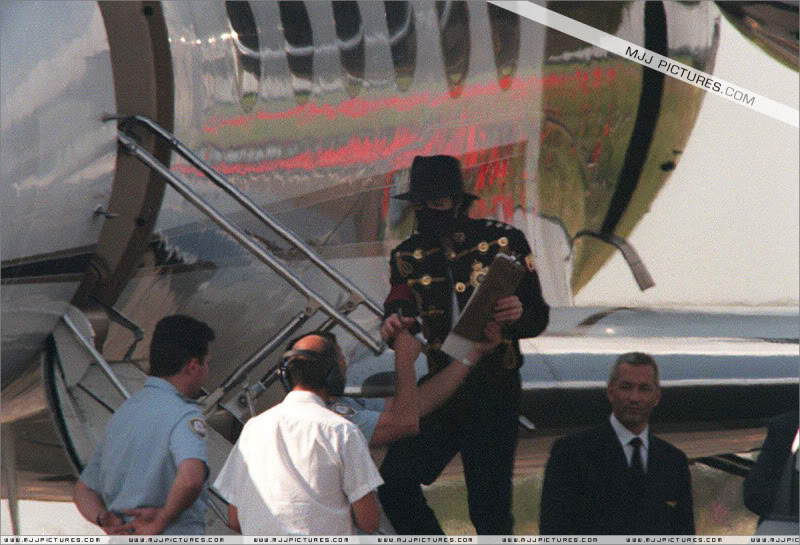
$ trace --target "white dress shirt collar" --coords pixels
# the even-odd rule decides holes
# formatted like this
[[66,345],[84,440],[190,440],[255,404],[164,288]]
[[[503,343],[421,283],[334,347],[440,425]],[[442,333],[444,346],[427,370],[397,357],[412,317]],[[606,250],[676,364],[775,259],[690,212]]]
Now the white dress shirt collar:
[[310,391],[304,390],[291,390],[286,396],[283,402],[296,403],[312,403],[327,408],[327,406],[320,396]]
[[648,439],[649,425],[646,425],[643,431],[639,435],[634,434],[629,430],[618,420],[616,416],[612,413],[609,418],[610,424],[622,446],[625,454],[628,466],[632,464],[633,446],[628,443],[635,437],[639,437],[642,441],[640,452],[643,466],[645,471],[647,471],[648,465],[649,441]]

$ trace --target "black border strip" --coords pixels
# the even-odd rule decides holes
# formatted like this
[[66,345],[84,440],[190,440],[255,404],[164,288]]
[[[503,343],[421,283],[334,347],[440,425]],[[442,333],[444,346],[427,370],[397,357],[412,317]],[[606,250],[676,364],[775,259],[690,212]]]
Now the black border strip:
[[[601,229],[601,233],[608,234],[613,233],[626,209],[639,182],[650,147],[660,113],[663,93],[665,74],[652,69],[643,68],[642,83],[639,105],[636,119],[617,184]],[[644,47],[666,57],[668,52],[666,14],[663,2],[645,2],[645,26]]]
[[0,268],[0,276],[4,282],[10,279],[48,277],[62,275],[73,275],[77,274],[82,275],[88,268],[94,252],[83,253],[59,257],[51,257],[25,263],[12,265],[5,265]]
[[46,353],[46,357],[43,362],[43,367],[44,387],[46,398],[50,407],[52,418],[57,430],[65,452],[68,459],[79,475],[85,467],[82,463],[69,434],[67,428],[55,382],[57,380],[55,373],[60,372],[55,368],[60,365],[60,360],[53,335],[51,334],[47,338]]

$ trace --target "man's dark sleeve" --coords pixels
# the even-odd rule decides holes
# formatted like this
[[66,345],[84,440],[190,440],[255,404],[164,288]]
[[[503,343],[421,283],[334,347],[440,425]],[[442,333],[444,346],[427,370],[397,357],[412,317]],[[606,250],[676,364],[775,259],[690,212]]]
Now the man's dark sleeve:
[[682,488],[681,495],[679,502],[680,510],[679,527],[675,533],[682,535],[692,535],[696,534],[693,507],[693,498],[691,488],[691,480],[687,456],[681,451],[679,451]]
[[748,509],[762,518],[767,518],[771,513],[779,483],[786,461],[786,457],[791,453],[791,444],[797,429],[791,427],[787,418],[783,415],[770,423],[767,435],[756,463],[750,471],[743,483],[743,490],[744,504]]
[[577,521],[580,514],[581,497],[585,497],[581,490],[581,475],[573,457],[575,453],[566,440],[562,438],[555,443],[552,447],[545,471],[540,506],[540,535],[564,535],[580,533]]
[[549,306],[543,299],[540,281],[534,266],[533,255],[526,239],[521,231],[515,229],[511,232],[510,243],[511,250],[525,262],[526,272],[515,293],[523,306],[523,312],[521,317],[517,322],[504,326],[504,337],[518,339],[538,336],[545,329],[549,321]]
[[417,317],[419,314],[415,297],[405,278],[400,273],[398,269],[396,251],[392,251],[390,262],[390,281],[391,287],[388,295],[384,302],[384,319],[393,313],[398,313],[405,317]]

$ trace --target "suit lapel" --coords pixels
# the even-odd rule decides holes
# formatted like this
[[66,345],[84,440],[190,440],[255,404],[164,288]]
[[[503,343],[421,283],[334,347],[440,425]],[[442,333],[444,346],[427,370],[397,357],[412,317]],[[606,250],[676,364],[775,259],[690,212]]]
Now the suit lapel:
[[598,447],[603,450],[597,454],[602,458],[601,468],[608,473],[603,477],[608,489],[603,491],[603,519],[601,523],[606,533],[631,533],[630,523],[636,518],[635,500],[631,492],[631,476],[623,448],[610,422],[606,421],[602,427]]
[[648,449],[647,472],[648,480],[658,482],[659,474],[664,471],[666,463],[664,459],[664,452],[660,447],[659,443],[655,439],[652,433],[648,432]]
[[597,470],[605,473],[600,479],[606,483],[606,489],[603,493],[614,498],[624,498],[628,493],[630,476],[627,463],[623,449],[610,423],[606,422],[603,426],[598,428],[597,440],[595,444],[595,455],[598,462]]
[[606,421],[603,427],[602,437],[604,438],[604,446],[603,450],[606,456],[607,463],[606,466],[617,474],[622,474],[627,475],[628,471],[628,465],[623,448],[610,422]]

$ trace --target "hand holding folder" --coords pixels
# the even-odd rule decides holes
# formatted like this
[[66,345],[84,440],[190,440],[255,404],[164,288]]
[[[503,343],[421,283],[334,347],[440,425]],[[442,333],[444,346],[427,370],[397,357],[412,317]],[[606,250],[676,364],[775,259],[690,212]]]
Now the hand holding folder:
[[499,299],[513,294],[525,274],[525,267],[516,261],[512,256],[505,254],[497,254],[492,262],[486,275],[470,297],[457,322],[442,345],[441,350],[456,359],[464,358],[475,342],[487,342],[483,332],[488,322],[492,319],[495,305]]

